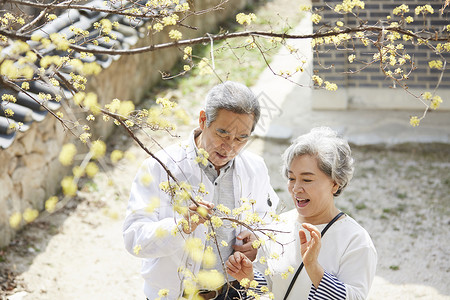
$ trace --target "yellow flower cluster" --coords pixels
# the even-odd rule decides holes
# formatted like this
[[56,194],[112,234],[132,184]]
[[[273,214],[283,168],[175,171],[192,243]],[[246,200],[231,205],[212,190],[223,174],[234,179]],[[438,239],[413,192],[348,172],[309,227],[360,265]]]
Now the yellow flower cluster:
[[209,154],[205,149],[201,148],[198,149],[198,154],[195,160],[196,163],[200,163],[206,166],[208,162]]
[[149,213],[153,213],[155,210],[155,209],[159,208],[160,204],[160,199],[157,197],[152,197],[150,200],[150,201],[145,209],[145,211]]
[[57,18],[58,17],[54,14],[46,14],[46,17],[49,22],[52,21],[56,20]]
[[211,290],[220,287],[225,281],[223,274],[218,272],[217,270],[205,271],[207,270],[201,270],[197,275],[197,280],[200,286],[203,288]]
[[251,22],[256,20],[257,18],[257,16],[253,13],[249,13],[248,15],[243,13],[240,13],[236,15],[236,20],[239,24],[243,25],[247,25],[251,24]]
[[142,250],[142,246],[140,245],[135,245],[133,249],[133,251],[135,255],[139,255],[140,251]]
[[33,68],[30,66],[25,66],[17,67],[14,62],[13,60],[6,59],[1,63],[0,68],[0,75],[1,75],[5,76],[11,80],[14,80],[22,77],[28,80],[30,80],[33,78],[34,72]]
[[322,18],[320,15],[316,14],[312,14],[311,19],[314,24],[318,24]]
[[357,0],[345,0],[340,4],[336,5],[334,11],[340,13],[352,13],[354,8],[356,7],[357,8],[364,9],[365,7],[365,5],[363,1]]
[[65,176],[61,182],[61,184],[64,195],[69,196],[75,196],[77,191],[77,186],[73,179],[73,177],[69,176]]
[[230,208],[229,208],[222,204],[218,204],[216,208],[220,211],[226,215],[230,215],[231,211]]
[[335,83],[331,83],[327,81],[324,82],[325,86],[325,89],[331,91],[335,91],[339,88],[338,87]]
[[182,33],[180,31],[176,30],[171,30],[169,33],[169,37],[172,39],[176,40],[180,40],[182,37]]
[[98,173],[99,169],[97,165],[93,162],[89,162],[86,166],[86,173],[89,178],[92,178]]
[[199,70],[199,75],[206,75],[214,73],[209,63],[209,59],[205,58],[201,58],[203,59],[198,63],[198,67],[200,71]]
[[312,9],[311,5],[300,5],[299,10],[302,11],[310,11]]
[[414,127],[419,126],[420,120],[417,116],[413,116],[411,117],[410,118],[410,125]]
[[431,69],[435,68],[441,70],[442,70],[443,66],[443,62],[440,60],[433,60],[429,62],[429,68]]
[[[57,50],[66,51],[70,48],[69,47],[70,43],[69,42],[65,36],[59,33],[53,33],[48,37],[50,37],[50,41],[55,45]],[[89,34],[89,32],[86,33]]]
[[208,246],[203,254],[202,265],[203,267],[208,269],[211,268],[215,267],[217,260],[216,256],[213,251],[213,248],[210,246]]
[[434,10],[431,5],[427,4],[423,6],[417,6],[415,9],[415,14],[418,15],[422,13],[424,15],[428,13],[433,14],[434,12]]
[[216,216],[212,216],[210,220],[211,224],[216,228],[222,227],[223,223],[222,219]]
[[10,94],[6,94],[2,95],[2,101],[5,101],[15,103],[17,101],[15,96]]
[[450,52],[450,42],[448,42],[444,44],[439,43],[437,44],[436,49],[438,52],[442,52],[447,51],[445,52]]
[[6,27],[14,25],[14,23],[16,23],[20,25],[24,25],[25,24],[25,20],[21,17],[17,17],[13,15],[14,14],[7,12],[9,13],[5,13],[1,18],[0,16],[0,26],[2,27]]
[[23,220],[24,218],[25,222],[30,223],[34,221],[39,215],[39,214],[38,210],[34,209],[27,208],[24,212],[23,215]]
[[17,229],[19,227],[22,220],[22,216],[19,212],[15,212],[10,216],[9,221],[10,226],[14,229]]
[[431,101],[430,107],[435,110],[439,107],[442,102],[443,102],[441,97],[437,95],[433,97]]
[[409,8],[409,6],[405,4],[403,4],[393,9],[393,13],[394,15],[398,15],[406,13],[410,11]]
[[69,166],[70,165],[73,163],[73,159],[77,152],[76,146],[74,144],[68,143],[64,145],[63,146],[60,153],[58,158],[61,164],[65,166]]
[[94,159],[98,159],[104,156],[106,152],[106,143],[100,140],[97,140],[93,142],[90,149],[91,154],[92,152],[92,158]]
[[203,259],[203,252],[204,246],[200,238],[188,237],[185,242],[184,249],[193,260],[197,262],[201,262]]
[[112,151],[110,156],[111,162],[115,164],[116,163],[123,158],[124,155],[122,151],[117,149]]

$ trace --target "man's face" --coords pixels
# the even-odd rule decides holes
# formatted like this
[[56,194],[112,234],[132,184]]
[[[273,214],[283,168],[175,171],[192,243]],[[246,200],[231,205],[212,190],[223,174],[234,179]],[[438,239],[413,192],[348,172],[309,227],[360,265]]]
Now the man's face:
[[218,113],[216,120],[210,123],[209,127],[206,126],[206,115],[204,111],[200,111],[199,124],[202,132],[198,137],[196,141],[197,147],[205,149],[209,154],[209,161],[214,165],[217,171],[235,157],[246,144],[250,136],[254,118],[253,114],[239,114],[221,108]]

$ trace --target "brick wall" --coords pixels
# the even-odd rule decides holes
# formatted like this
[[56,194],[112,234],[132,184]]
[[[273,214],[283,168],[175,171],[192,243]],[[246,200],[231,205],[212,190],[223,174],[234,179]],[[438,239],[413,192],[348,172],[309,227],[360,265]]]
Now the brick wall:
[[[354,39],[353,41],[337,48],[333,45],[322,45],[318,47],[319,53],[315,54],[314,61],[314,71],[325,80],[338,84],[339,89],[350,89],[354,88],[369,89],[381,89],[386,90],[392,88],[394,84],[392,79],[387,79],[380,69],[379,61],[369,66],[361,61],[368,62],[377,51],[376,47],[371,44],[364,46],[361,41]],[[395,0],[372,0],[365,2],[365,10],[359,10],[358,17],[369,25],[377,24],[379,19],[386,20],[387,15],[391,15],[391,21],[400,21],[400,16],[394,16],[392,12],[394,8],[404,4],[408,5],[410,11],[404,15],[414,17],[414,22],[406,25],[406,29],[416,32],[421,30],[424,24],[422,16],[414,13],[416,6],[430,4],[434,9],[434,15],[427,15],[426,27],[431,31],[440,30],[448,24],[449,7],[442,16],[439,11],[445,1]],[[415,69],[404,83],[410,88],[426,91],[430,91],[434,89],[441,75],[441,71],[428,68],[428,61],[442,59],[436,55],[427,47],[423,45],[415,45],[408,41],[403,41],[404,46],[407,54],[414,58]],[[359,25],[357,18],[352,15],[340,15],[327,6],[333,7],[343,1],[329,0],[312,0],[313,10],[323,17],[320,23],[314,26],[314,32],[321,29],[326,30],[324,24],[330,24],[333,28],[338,20],[343,21],[344,26],[355,27]],[[450,89],[450,74],[447,72],[442,79],[439,90],[445,90]],[[351,64],[347,58],[352,54],[356,55],[355,61]],[[450,53],[441,53],[450,62]],[[403,69],[407,72],[409,68],[405,65]],[[376,40],[378,36],[374,35],[371,39]],[[432,43],[435,47],[437,42]],[[350,50],[345,49],[347,45]]]

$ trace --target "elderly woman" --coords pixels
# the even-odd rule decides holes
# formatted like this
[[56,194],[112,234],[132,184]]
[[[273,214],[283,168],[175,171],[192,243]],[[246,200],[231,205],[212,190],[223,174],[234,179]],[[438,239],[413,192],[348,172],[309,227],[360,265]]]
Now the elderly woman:
[[[246,278],[254,280],[254,273],[259,284],[257,289],[262,290],[261,286],[267,285],[274,295],[274,299],[366,299],[375,274],[377,259],[377,254],[369,234],[352,218],[340,212],[335,205],[334,197],[339,196],[353,176],[353,161],[349,144],[328,127],[314,128],[310,133],[300,136],[283,154],[284,165],[283,170],[288,180],[288,191],[296,208],[279,216],[284,221],[269,227],[289,233],[277,234],[276,241],[267,241],[259,252],[259,258],[255,264],[239,252],[235,252],[226,263],[228,273],[238,280]],[[322,231],[327,227],[327,232]]]

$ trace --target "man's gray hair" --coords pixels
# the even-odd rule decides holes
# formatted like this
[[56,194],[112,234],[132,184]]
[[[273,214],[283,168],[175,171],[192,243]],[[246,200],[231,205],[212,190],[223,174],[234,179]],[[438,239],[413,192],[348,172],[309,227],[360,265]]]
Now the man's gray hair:
[[287,178],[289,169],[294,158],[304,155],[310,155],[317,158],[319,169],[340,186],[334,196],[338,196],[347,185],[353,176],[354,169],[353,164],[354,161],[351,155],[351,150],[347,141],[337,135],[338,134],[329,127],[318,127],[312,129],[309,133],[302,135],[296,139],[290,147],[283,153],[283,173]]
[[213,87],[207,94],[205,103],[206,121],[206,126],[209,127],[212,122],[216,120],[219,110],[223,109],[240,114],[253,114],[254,118],[252,129],[252,133],[260,117],[260,105],[254,93],[246,86],[240,83],[230,81],[226,81]]

